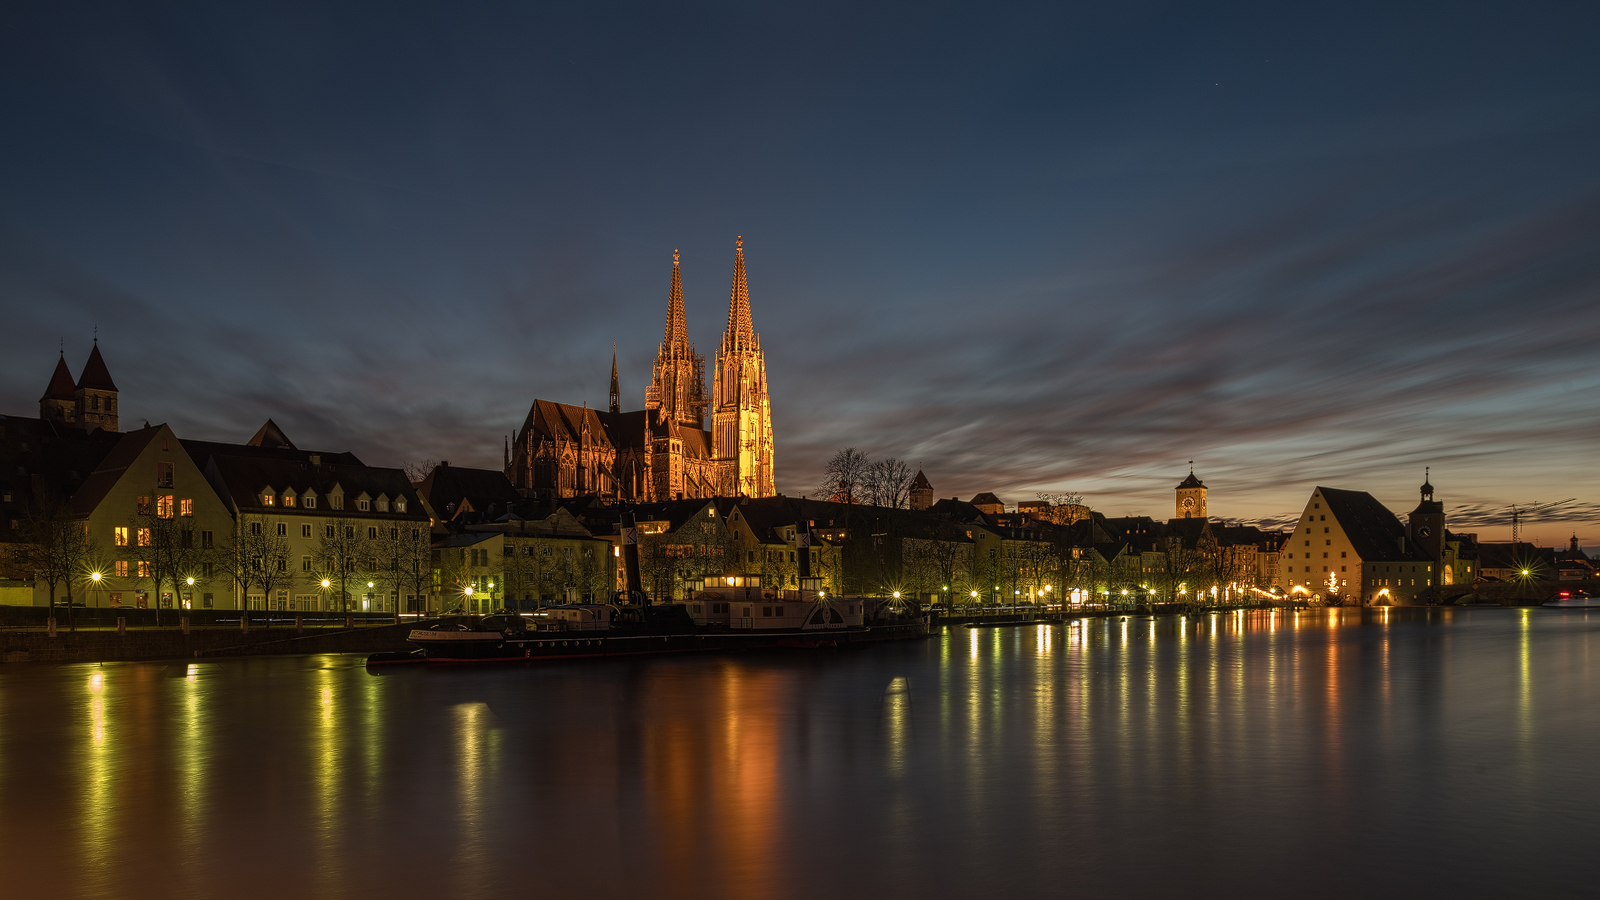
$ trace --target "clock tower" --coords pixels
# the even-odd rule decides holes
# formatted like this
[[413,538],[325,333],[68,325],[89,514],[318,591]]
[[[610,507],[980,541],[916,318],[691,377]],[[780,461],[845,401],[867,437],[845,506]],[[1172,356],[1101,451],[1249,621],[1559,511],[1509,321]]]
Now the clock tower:
[[1429,471],[1425,468],[1425,480],[1420,489],[1421,498],[1418,507],[1411,512],[1408,518],[1408,537],[1415,546],[1433,561],[1434,584],[1441,584],[1445,535],[1445,515],[1442,501],[1434,500],[1434,492]]
[[1176,488],[1176,518],[1207,518],[1207,488],[1194,474],[1191,460],[1191,472]]

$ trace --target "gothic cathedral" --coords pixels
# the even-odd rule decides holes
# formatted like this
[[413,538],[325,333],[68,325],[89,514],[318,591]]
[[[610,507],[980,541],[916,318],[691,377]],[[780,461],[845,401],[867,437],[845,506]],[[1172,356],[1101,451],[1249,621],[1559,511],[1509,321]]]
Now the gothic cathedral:
[[[752,324],[741,237],[737,241],[727,327],[717,352],[709,402],[704,379],[705,362],[688,337],[678,252],[674,253],[666,326],[642,410],[622,413],[615,356],[613,360],[610,402],[608,411],[536,400],[506,455],[506,474],[520,491],[529,497],[567,497],[592,494],[635,503],[718,496],[764,497],[775,494],[773,467],[774,447],[763,352]],[[703,429],[709,405],[712,431]]]

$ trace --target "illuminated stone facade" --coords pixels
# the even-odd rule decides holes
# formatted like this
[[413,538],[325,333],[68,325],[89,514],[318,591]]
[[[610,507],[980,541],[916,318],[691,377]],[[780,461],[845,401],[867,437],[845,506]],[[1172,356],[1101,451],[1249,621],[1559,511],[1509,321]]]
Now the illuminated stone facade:
[[1175,518],[1207,518],[1207,488],[1194,474],[1192,468],[1189,474],[1176,488],[1175,504],[1176,508]]
[[674,258],[666,326],[642,410],[622,413],[614,359],[610,411],[536,400],[506,453],[506,476],[526,496],[563,497],[594,494],[638,503],[737,495],[760,497],[776,494],[773,476],[773,440],[763,354],[751,321],[741,240],[737,245],[727,329],[719,346],[710,400],[713,431],[702,428],[708,404],[704,379],[704,360],[689,341],[678,254]]
[[716,357],[712,402],[714,459],[722,466],[723,495],[762,497],[775,495],[773,462],[774,450],[770,401],[759,335],[753,331],[741,238],[736,243],[735,269],[730,296],[728,323]]

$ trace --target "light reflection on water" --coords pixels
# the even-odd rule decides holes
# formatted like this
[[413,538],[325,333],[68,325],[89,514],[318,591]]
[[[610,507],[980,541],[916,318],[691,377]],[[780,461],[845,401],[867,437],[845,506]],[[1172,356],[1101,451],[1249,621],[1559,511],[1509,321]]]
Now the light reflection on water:
[[369,674],[357,660],[340,657],[0,668],[0,841],[8,896],[640,896],[724,897],[913,896],[1228,894],[1524,895],[1587,891],[1600,870],[1570,839],[1597,832],[1600,782],[1588,760],[1600,736],[1600,688],[1588,664],[1600,617],[1577,611],[1314,610],[1080,621],[1054,626],[951,630],[935,640],[837,652]]

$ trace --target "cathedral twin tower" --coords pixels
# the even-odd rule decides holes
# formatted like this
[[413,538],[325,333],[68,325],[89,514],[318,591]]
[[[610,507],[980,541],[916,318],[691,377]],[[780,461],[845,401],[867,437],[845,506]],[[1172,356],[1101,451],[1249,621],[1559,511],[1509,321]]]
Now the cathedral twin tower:
[[[736,249],[727,325],[717,351],[709,399],[706,395],[704,361],[688,337],[678,254],[674,254],[667,320],[642,411],[622,412],[615,357],[613,361],[610,406],[608,412],[536,400],[507,455],[506,470],[514,485],[527,495],[560,497],[593,494],[640,502],[719,496],[769,496],[775,494],[770,400],[760,339],[753,329],[741,236]],[[703,428],[709,406],[711,429]]]

